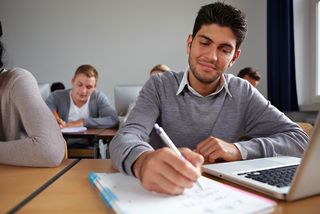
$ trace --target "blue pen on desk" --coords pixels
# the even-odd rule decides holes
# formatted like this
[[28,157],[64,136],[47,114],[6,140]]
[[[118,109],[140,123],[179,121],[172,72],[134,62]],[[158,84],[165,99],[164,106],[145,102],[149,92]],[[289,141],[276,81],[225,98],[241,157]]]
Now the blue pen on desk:
[[[155,129],[157,133],[169,148],[171,148],[176,154],[184,159],[185,159],[181,153],[174,144],[168,136],[160,126],[156,123],[154,126]],[[204,190],[199,181],[197,179],[196,183],[201,190]]]

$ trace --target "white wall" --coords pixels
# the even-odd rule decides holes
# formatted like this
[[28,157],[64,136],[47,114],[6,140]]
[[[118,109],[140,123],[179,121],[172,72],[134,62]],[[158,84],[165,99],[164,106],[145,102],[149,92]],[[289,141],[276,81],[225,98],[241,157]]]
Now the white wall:
[[315,0],[294,0],[294,19],[295,27],[294,31],[295,35],[295,52],[297,87],[298,102],[301,110],[319,110],[320,108],[319,103],[316,103],[315,97],[316,67],[315,61],[316,45],[315,28],[316,30],[315,15]]
[[[39,82],[50,82],[61,81],[69,87],[71,78],[75,70],[80,64],[89,63],[95,66],[101,75],[98,84],[98,89],[106,93],[109,98],[113,103],[113,87],[117,84],[142,84],[147,80],[149,71],[155,64],[164,63],[176,71],[183,71],[187,66],[186,43],[187,35],[192,32],[195,16],[201,5],[213,2],[209,0],[163,0],[159,1],[141,0],[130,1],[120,0],[20,0],[0,0],[0,18],[2,22],[4,32],[3,41],[6,47],[7,55],[6,59],[9,67],[17,66],[25,68],[32,72]],[[265,96],[267,95],[266,74],[266,0],[229,0],[230,3],[243,10],[247,15],[249,28],[247,38],[242,47],[242,55],[239,60],[230,71],[235,74],[242,68],[248,66],[255,66],[261,71],[262,80],[258,88]]]

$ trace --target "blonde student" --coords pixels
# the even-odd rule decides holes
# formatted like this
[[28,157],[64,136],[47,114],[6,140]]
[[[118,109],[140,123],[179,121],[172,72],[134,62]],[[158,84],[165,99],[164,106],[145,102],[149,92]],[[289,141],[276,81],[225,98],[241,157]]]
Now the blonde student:
[[[65,149],[64,144],[64,140],[59,127],[49,109],[43,100],[38,89],[37,82],[31,73],[21,68],[15,68],[6,70],[2,61],[2,57],[4,48],[0,40],[0,164],[5,164],[21,166],[42,167],[54,167],[60,164],[64,156]],[[1,21],[0,28],[1,30]]]
[[[149,73],[150,77],[159,74],[161,74],[159,75],[164,74],[163,73],[171,70],[167,65],[163,64],[158,64],[156,65],[151,69]],[[130,114],[136,103],[136,101],[135,101],[131,103],[130,104],[128,108],[128,110],[123,120],[121,121],[120,126],[120,127],[124,127],[123,126],[127,120],[129,115],[130,115]]]
[[84,64],[77,68],[71,81],[72,87],[71,89],[54,91],[46,100],[47,104],[52,111],[57,113],[61,119],[57,119],[57,121],[61,127],[75,127],[84,126],[90,128],[113,128],[118,126],[118,118],[114,109],[111,105],[106,95],[96,89],[98,78],[98,72],[92,65]]

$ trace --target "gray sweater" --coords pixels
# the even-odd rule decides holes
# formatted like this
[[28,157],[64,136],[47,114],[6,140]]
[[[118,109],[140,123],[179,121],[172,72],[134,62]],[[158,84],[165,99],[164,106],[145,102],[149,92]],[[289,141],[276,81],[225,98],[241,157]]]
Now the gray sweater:
[[[249,159],[282,155],[287,155],[300,157],[306,148],[308,141],[308,137],[299,127],[273,106],[253,87],[246,81],[229,74],[224,74],[225,80],[225,87],[216,95],[205,97],[196,96],[185,87],[181,93],[177,94],[180,83],[183,77],[183,73],[165,72],[164,74],[151,77],[146,83],[140,93],[136,104],[125,124],[111,142],[110,147],[111,158],[115,168],[125,173],[132,175],[131,167],[134,162],[144,151],[151,150],[165,146],[157,135],[153,132],[153,127],[156,122],[162,127],[177,147],[187,147],[193,150],[196,145],[209,136],[213,136],[231,143],[237,143],[240,148],[241,155]],[[247,141],[237,142],[241,136],[250,136],[254,138]]]
[[[119,122],[117,115],[115,111],[110,104],[105,94],[99,91],[95,91],[90,95],[89,106],[89,118],[84,118],[84,126],[90,128],[110,128],[117,127]],[[57,111],[62,120],[68,122],[69,111],[70,107],[70,93],[71,89],[66,90],[58,90],[53,92],[46,100],[47,104],[52,111]]]
[[53,115],[41,97],[35,78],[27,71],[20,68],[16,68],[9,71],[0,73],[0,163],[14,165],[40,167],[51,167],[59,165],[64,156],[64,141],[59,127]]

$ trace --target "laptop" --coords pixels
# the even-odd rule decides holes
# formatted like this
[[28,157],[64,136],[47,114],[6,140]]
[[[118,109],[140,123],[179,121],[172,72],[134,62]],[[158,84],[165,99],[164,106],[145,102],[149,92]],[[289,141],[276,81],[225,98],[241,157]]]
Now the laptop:
[[314,129],[307,148],[301,159],[296,157],[282,156],[249,160],[238,161],[234,162],[220,163],[203,165],[203,171],[207,173],[255,190],[275,198],[290,201],[299,199],[318,194],[320,194],[320,170],[318,169],[320,162],[320,116],[318,115]]
[[128,110],[129,105],[134,102],[135,102],[137,98],[142,87],[141,85],[119,85],[115,86],[114,90],[115,108],[118,115],[119,116],[125,116]]

